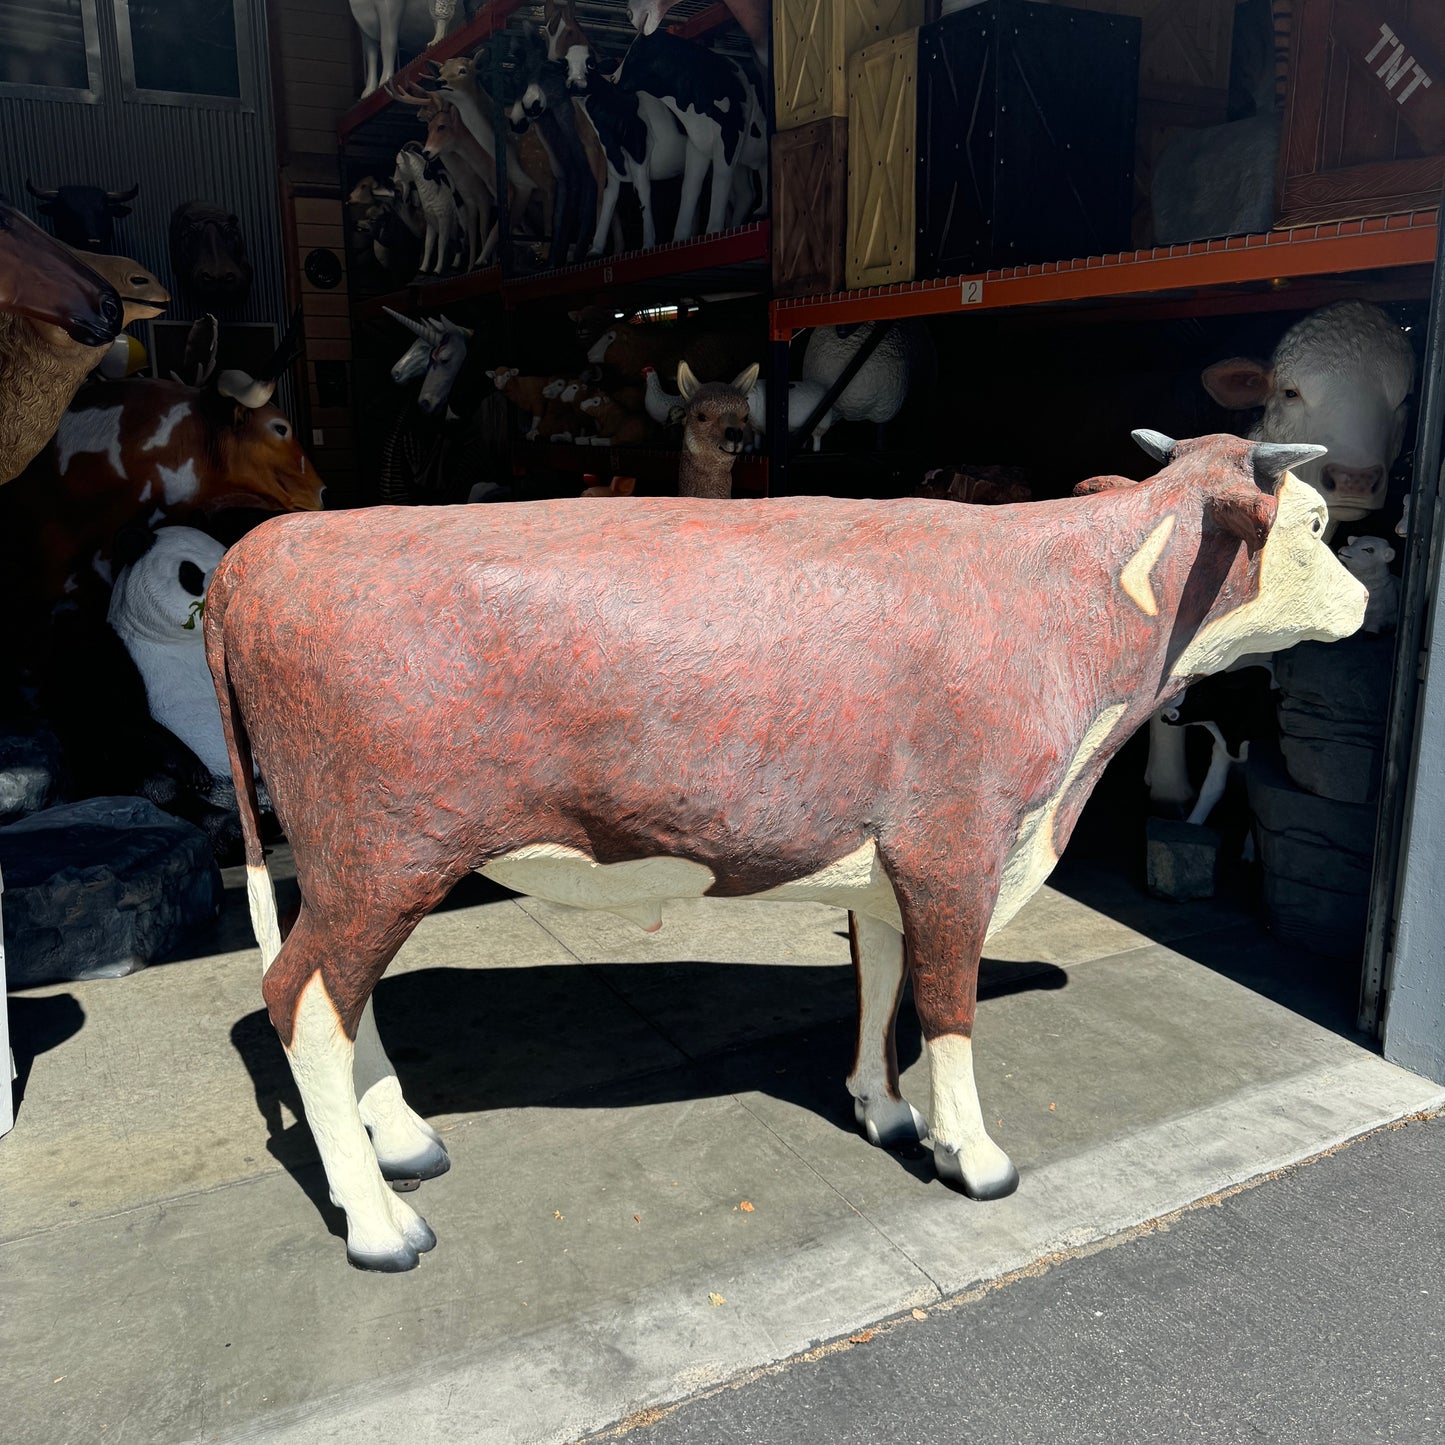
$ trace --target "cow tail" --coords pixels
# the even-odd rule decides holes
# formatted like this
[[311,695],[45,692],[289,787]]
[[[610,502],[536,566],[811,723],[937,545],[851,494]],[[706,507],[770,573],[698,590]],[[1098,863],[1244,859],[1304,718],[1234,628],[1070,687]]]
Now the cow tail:
[[244,847],[248,903],[254,933],[262,955],[263,974],[268,970],[281,950],[282,938],[275,889],[266,864],[260,832],[260,808],[251,742],[238,703],[225,651],[224,618],[229,578],[221,571],[208,589],[204,619],[207,655],[217,693],[222,725],[232,772]]

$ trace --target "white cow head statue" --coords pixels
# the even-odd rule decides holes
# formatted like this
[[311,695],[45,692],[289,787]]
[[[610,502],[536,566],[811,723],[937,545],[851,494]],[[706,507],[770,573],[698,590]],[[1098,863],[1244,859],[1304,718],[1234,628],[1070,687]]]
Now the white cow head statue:
[[1295,323],[1279,341],[1268,364],[1240,357],[1214,363],[1203,372],[1203,385],[1217,403],[1233,409],[1264,408],[1264,415],[1250,436],[1266,442],[1316,442],[1328,449],[1325,458],[1297,467],[1298,476],[1324,494],[1332,525],[1361,518],[1383,506],[1389,472],[1401,448],[1414,376],[1414,352],[1400,327],[1378,306],[1357,300],[1325,306]]

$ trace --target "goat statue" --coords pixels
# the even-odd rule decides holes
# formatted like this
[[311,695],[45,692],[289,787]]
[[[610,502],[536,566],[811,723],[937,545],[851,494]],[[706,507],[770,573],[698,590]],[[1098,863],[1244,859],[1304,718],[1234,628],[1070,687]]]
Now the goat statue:
[[748,396],[759,375],[759,365],[750,365],[730,383],[700,383],[684,360],[677,367],[678,386],[686,408],[682,450],[679,463],[679,496],[726,498],[732,495],[732,471],[737,455],[743,451],[749,419]]

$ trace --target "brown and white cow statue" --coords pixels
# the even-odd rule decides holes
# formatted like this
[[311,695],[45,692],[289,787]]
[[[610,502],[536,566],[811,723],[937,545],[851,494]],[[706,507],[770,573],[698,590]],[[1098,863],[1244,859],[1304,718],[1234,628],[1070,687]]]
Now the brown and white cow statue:
[[[407,1270],[435,1243],[431,1228],[384,1180],[440,1173],[449,1162],[437,1134],[407,1107],[376,1030],[369,995],[415,924],[471,870],[538,897],[659,926],[667,901],[707,895],[825,902],[850,909],[861,1013],[856,1063],[847,1083],[865,1136],[883,1145],[929,1136],[939,1176],[976,1199],[1008,1195],[1018,1173],[984,1128],[973,1079],[972,1040],[980,950],[1047,878],[1106,762],[1150,713],[1242,654],[1351,635],[1364,617],[1365,592],[1324,546],[1325,502],[1286,470],[1319,450],[1215,436],[1177,442],[1145,434],[1167,465],[1147,483],[1096,477],[1076,499],[985,508],[799,497],[748,508],[708,500],[648,498],[615,510],[544,501],[506,508],[376,509],[271,520],[241,539],[215,571],[204,621],[246,836],[251,911],[264,962],[263,996],[286,1050],[358,1266]],[[301,909],[284,941],[256,827],[254,759],[294,850]],[[927,1123],[900,1095],[891,1036],[907,967],[933,1078]]]

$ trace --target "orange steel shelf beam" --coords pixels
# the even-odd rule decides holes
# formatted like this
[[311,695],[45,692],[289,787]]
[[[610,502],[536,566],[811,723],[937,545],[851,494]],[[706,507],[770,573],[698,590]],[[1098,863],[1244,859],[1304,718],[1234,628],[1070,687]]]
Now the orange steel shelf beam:
[[830,295],[774,301],[770,311],[771,339],[785,342],[799,331],[811,327],[1045,305],[1236,286],[1295,277],[1434,264],[1437,241],[1437,214],[1434,210],[1324,224],[1130,252],[1001,269],[966,277],[958,276]]

